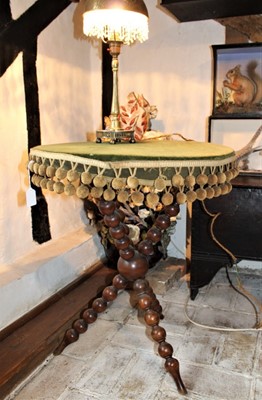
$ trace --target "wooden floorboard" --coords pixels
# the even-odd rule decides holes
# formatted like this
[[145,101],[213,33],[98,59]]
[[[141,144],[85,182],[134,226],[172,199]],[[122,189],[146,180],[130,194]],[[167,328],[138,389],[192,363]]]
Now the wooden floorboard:
[[66,329],[70,328],[74,320],[79,318],[81,311],[90,306],[92,300],[100,294],[104,287],[110,284],[116,272],[116,271],[101,264],[100,268],[85,280],[81,282],[70,291],[64,294],[48,307],[11,333],[0,342],[0,400],[2,400],[38,366],[45,360],[47,356],[53,353],[62,340]]

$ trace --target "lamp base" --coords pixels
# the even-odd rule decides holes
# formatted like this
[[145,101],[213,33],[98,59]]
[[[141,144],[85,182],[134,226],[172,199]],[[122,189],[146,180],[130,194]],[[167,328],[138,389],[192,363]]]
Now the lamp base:
[[110,130],[97,130],[96,133],[96,143],[101,143],[104,141],[114,144],[122,142],[135,143],[134,131],[132,130],[128,130],[118,129],[112,130],[108,129]]

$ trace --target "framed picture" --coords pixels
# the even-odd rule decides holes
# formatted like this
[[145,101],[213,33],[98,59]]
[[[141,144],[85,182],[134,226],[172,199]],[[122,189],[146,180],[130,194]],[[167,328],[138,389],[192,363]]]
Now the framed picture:
[[217,117],[226,118],[262,118],[262,43],[249,43],[251,44],[227,45],[216,45],[212,46],[213,53],[214,67],[213,79],[214,84],[213,93],[213,115]]
[[236,151],[239,151],[249,144],[253,150],[243,158],[241,159],[240,166],[240,174],[257,175],[262,175],[262,119],[225,119],[209,117],[209,141],[214,143],[221,144],[231,147]]

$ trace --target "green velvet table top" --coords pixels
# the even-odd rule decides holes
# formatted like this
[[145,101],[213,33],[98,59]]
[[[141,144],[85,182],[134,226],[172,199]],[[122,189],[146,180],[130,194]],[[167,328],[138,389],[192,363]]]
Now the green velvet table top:
[[146,203],[156,208],[155,200],[153,206],[151,197],[157,200],[163,197],[162,203],[166,204],[173,199],[172,190],[179,191],[175,198],[180,204],[188,201],[201,200],[228,193],[231,189],[230,181],[238,174],[236,155],[232,149],[228,147],[211,143],[191,141],[164,140],[160,141],[129,143],[96,143],[92,142],[55,144],[37,146],[31,149],[29,157],[29,169],[33,173],[32,182],[37,186],[59,193],[64,193],[68,195],[76,194],[79,198],[93,197],[116,198],[121,202],[128,202],[140,204],[147,191],[149,191]]
[[133,144],[127,143],[118,143],[114,145],[106,143],[82,142],[44,145],[38,146],[32,149],[33,154],[37,151],[55,153],[63,153],[103,161],[108,161],[112,162],[116,161],[137,160],[185,160],[214,159],[219,160],[233,156],[234,152],[231,148],[224,146],[211,143],[191,141],[179,141],[168,140],[164,141],[138,142]]

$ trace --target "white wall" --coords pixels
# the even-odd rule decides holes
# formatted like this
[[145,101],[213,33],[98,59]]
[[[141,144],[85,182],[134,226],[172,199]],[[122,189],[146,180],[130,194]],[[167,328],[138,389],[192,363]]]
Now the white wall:
[[[102,62],[97,55],[97,49],[93,48],[87,41],[74,39],[73,17],[76,6],[72,4],[39,35],[37,66],[39,91],[42,143],[77,141],[85,141],[87,132],[95,130],[101,119],[101,96],[100,92],[101,80],[100,67]],[[39,245],[32,241],[31,226],[31,213],[25,202],[25,193],[28,187],[28,183],[26,166],[27,160],[27,134],[21,53],[0,80],[0,136],[1,140],[0,153],[0,205],[0,264],[9,262],[34,249]],[[82,208],[82,203],[79,199],[55,196],[47,194],[48,205],[50,214],[51,234],[54,239],[86,223]],[[11,4],[13,16],[15,19],[35,1],[21,0],[13,0]]]
[[[120,103],[124,102],[129,92],[134,91],[142,94],[152,105],[156,105],[158,109],[158,117],[152,121],[152,129],[168,132],[178,132],[189,138],[201,141],[207,140],[208,117],[212,111],[212,59],[211,44],[223,44],[225,40],[225,27],[212,20],[196,22],[178,23],[174,16],[158,5],[159,1],[145,0],[150,15],[149,28],[149,40],[142,44],[138,44],[130,47],[124,46],[120,59],[119,85],[120,89]],[[185,256],[186,238],[186,226],[185,222],[186,206],[181,206],[181,219],[177,220],[176,232],[169,247],[169,255],[180,258]]]
[[144,94],[145,98],[152,104],[158,105],[158,117],[153,122],[153,128],[170,132],[179,132],[188,137],[198,140],[206,140],[207,117],[211,114],[212,94],[212,55],[210,45],[225,43],[224,27],[213,20],[207,21],[183,23],[178,23],[175,18],[162,7],[157,6],[158,1],[146,0],[146,4],[150,15],[149,34],[149,40],[144,43],[129,47],[124,46],[120,61],[120,96],[122,101],[129,92],[133,91]]
[[[76,198],[69,198],[64,195],[58,196],[46,193],[49,211],[52,240],[40,246],[32,240],[31,211],[26,205],[26,191],[28,187],[27,162],[27,133],[22,61],[22,53],[17,58],[0,79],[0,250],[0,329],[12,322],[80,275],[99,260],[104,255],[103,250],[95,231],[86,226],[87,220],[84,214],[82,201]],[[98,49],[91,46],[87,41],[74,38],[75,28],[73,21],[77,4],[72,4],[38,36],[38,49],[37,68],[39,91],[42,143],[78,141],[85,141],[88,132],[92,132],[101,124],[101,59],[98,55]],[[12,18],[17,19],[36,0],[11,0]]]

